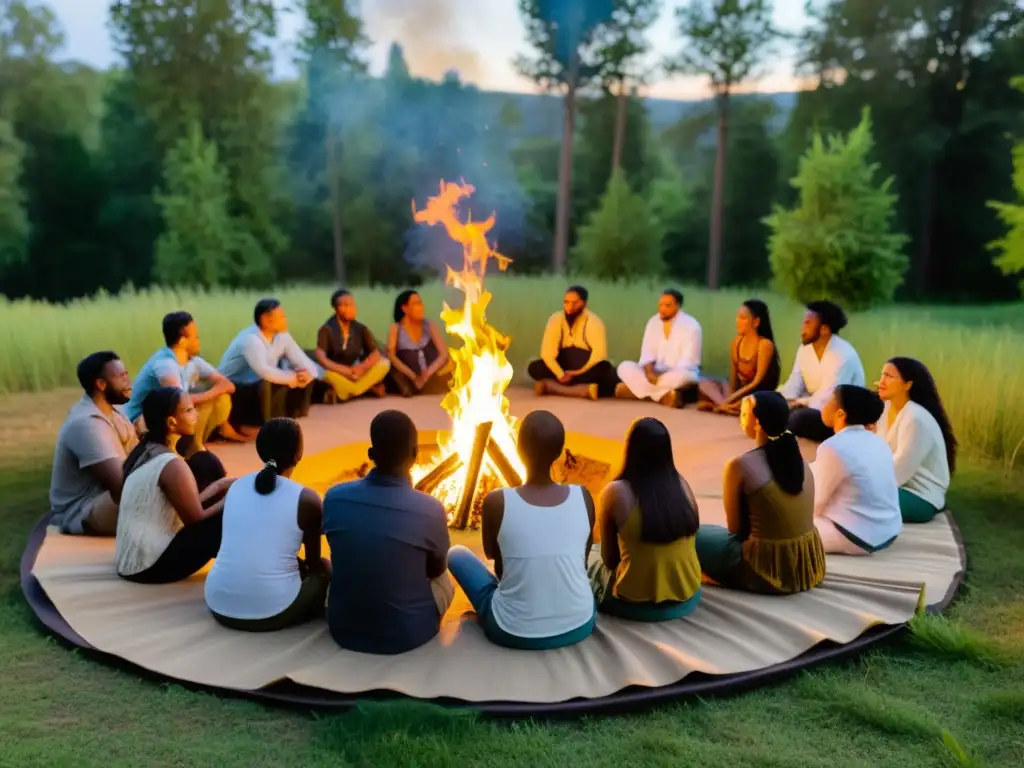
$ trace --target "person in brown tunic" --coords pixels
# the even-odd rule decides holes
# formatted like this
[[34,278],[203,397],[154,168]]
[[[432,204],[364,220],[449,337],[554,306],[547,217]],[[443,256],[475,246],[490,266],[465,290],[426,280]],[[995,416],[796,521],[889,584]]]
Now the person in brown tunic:
[[795,437],[786,428],[790,410],[785,399],[776,392],[758,392],[742,400],[740,421],[743,432],[757,443],[756,448],[728,462],[724,470],[723,495],[727,526],[702,525],[696,536],[696,551],[705,575],[720,586],[767,594],[790,594],[809,590],[822,582],[826,569],[825,551],[814,523],[814,481],[810,469],[802,457]]
[[333,389],[337,402],[344,402],[371,392],[380,398],[386,393],[383,382],[392,365],[380,352],[375,339],[369,328],[356,320],[357,310],[355,299],[348,290],[338,288],[330,298],[334,314],[324,322],[318,333],[315,357],[324,369],[324,380]]
[[730,346],[730,373],[727,381],[711,378],[702,378],[699,385],[700,399],[698,403],[698,409],[734,415],[739,413],[741,400],[748,395],[760,391],[774,391],[779,387],[781,369],[778,350],[776,346],[768,307],[762,300],[749,299],[741,305],[736,318],[737,335]]

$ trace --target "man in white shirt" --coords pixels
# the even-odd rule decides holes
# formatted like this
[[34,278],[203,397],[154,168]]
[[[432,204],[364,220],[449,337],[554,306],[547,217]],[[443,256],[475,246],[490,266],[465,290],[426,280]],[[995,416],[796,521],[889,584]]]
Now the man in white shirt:
[[814,478],[815,494],[815,524],[827,553],[865,555],[881,550],[892,544],[903,528],[893,456],[885,440],[874,433],[873,428],[882,414],[884,406],[878,395],[860,386],[838,385],[821,413],[824,421],[836,433],[818,447],[816,459],[810,466]]
[[847,319],[842,309],[830,301],[816,301],[807,305],[801,331],[801,346],[797,352],[791,375],[778,391],[790,402],[791,412],[789,428],[794,435],[818,442],[828,439],[834,432],[822,421],[822,410],[829,401],[836,386],[846,384],[863,387],[865,383],[864,368],[854,347],[838,335],[847,324]]
[[682,310],[683,296],[678,290],[670,289],[663,292],[658,304],[658,314],[650,319],[645,328],[639,362],[625,361],[618,366],[617,372],[621,382],[616,389],[616,397],[647,399],[672,407],[679,407],[681,403],[681,389],[699,383],[702,348],[702,330],[697,320]]
[[586,288],[575,284],[567,289],[563,299],[563,311],[554,313],[547,322],[542,340],[540,358],[530,362],[527,368],[528,375],[536,382],[535,391],[538,395],[549,394],[594,399],[613,396],[618,380],[615,369],[607,358],[607,340],[604,323],[587,307],[589,294]]
[[254,310],[254,324],[239,333],[227,348],[218,367],[220,373],[233,383],[231,422],[235,427],[258,426],[275,417],[301,418],[309,414],[314,382],[322,376],[322,371],[298,345],[288,331],[288,321],[280,301],[271,297],[258,301]]

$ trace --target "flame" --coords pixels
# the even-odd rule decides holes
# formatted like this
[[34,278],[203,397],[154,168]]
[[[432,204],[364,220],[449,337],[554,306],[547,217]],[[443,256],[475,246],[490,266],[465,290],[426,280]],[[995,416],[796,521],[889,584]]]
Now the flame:
[[[462,340],[462,346],[450,350],[454,369],[450,390],[441,405],[451,415],[452,427],[434,464],[415,467],[413,481],[417,481],[455,452],[464,460],[463,467],[439,488],[436,495],[451,509],[464,485],[478,424],[492,422],[491,438],[521,476],[525,477],[525,470],[516,450],[516,421],[509,413],[509,403],[504,394],[513,376],[513,368],[505,356],[511,340],[487,323],[485,312],[492,295],[482,286],[488,265],[493,260],[503,272],[512,260],[495,251],[488,242],[487,234],[495,224],[495,214],[480,222],[474,222],[470,215],[464,224],[457,214],[458,203],[474,194],[474,186],[464,183],[447,183],[441,180],[439,195],[428,198],[425,209],[417,210],[413,202],[414,221],[431,226],[443,225],[449,237],[463,247],[463,265],[459,271],[446,267],[446,282],[464,293],[462,308],[452,308],[445,302],[440,316],[449,334]],[[498,478],[498,471],[487,457],[480,477]]]

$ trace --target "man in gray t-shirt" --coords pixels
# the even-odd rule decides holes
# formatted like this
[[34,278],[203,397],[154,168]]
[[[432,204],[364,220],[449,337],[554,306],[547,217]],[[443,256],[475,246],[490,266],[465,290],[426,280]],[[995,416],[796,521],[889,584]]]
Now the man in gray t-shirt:
[[77,369],[79,381],[85,391],[83,398],[72,407],[59,433],[55,450],[50,487],[51,523],[60,527],[63,533],[112,536],[116,533],[117,510],[123,482],[123,461],[139,441],[134,428],[117,407],[128,402],[131,392],[131,380],[121,360],[112,352],[96,352],[82,360]]

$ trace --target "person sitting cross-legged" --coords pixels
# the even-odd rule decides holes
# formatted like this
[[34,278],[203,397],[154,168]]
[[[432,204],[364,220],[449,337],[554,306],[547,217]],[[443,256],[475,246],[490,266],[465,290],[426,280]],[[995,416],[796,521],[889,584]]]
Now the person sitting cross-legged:
[[[323,504],[317,493],[291,480],[291,475],[303,454],[303,434],[297,421],[277,417],[263,425],[256,440],[256,451],[265,464],[261,470],[240,478],[232,485],[225,498],[220,549],[205,581],[205,601],[215,619],[227,628],[255,632],[276,631],[324,616],[330,569],[329,563],[320,558]],[[305,560],[298,559],[299,546],[304,546]]]
[[450,375],[453,367],[441,327],[426,319],[424,302],[416,290],[405,290],[395,300],[393,315],[394,322],[389,328],[387,340],[387,353],[392,366],[388,379],[391,389],[405,398],[421,394],[446,394],[449,390]]
[[780,379],[780,356],[775,344],[769,309],[763,301],[756,299],[748,299],[741,305],[736,318],[737,335],[730,346],[730,368],[728,380],[724,381],[702,376],[699,386],[700,397],[697,408],[732,415],[738,415],[742,399],[757,391],[774,391],[778,388]]
[[556,484],[551,477],[552,466],[564,449],[565,431],[561,422],[548,411],[532,411],[521,422],[517,446],[528,473],[523,486],[490,492],[485,499],[480,517],[484,554],[494,561],[494,575],[468,547],[454,546],[448,554],[449,571],[468,597],[489,640],[497,645],[524,650],[547,650],[576,644],[591,635],[596,621],[595,601],[589,582],[586,563],[592,542],[595,516],[594,502],[587,490],[581,486]]
[[371,421],[369,458],[375,465],[365,478],[331,487],[324,499],[324,529],[330,550],[332,573],[327,612],[330,633],[340,647],[364,653],[390,655],[410,651],[425,644],[438,634],[441,620],[454,598],[454,586],[448,574],[446,562],[450,541],[446,512],[440,500],[414,489],[410,475],[418,454],[418,433],[411,419],[401,411],[385,410]]
[[272,297],[259,300],[254,309],[254,323],[239,333],[229,345],[222,358],[218,370],[236,386],[232,401],[231,423],[238,427],[258,427],[274,417],[301,418],[307,416],[311,405],[314,382],[321,374],[319,367],[307,356],[288,331],[288,320],[280,301]]
[[384,380],[391,368],[391,362],[383,357],[377,347],[376,341],[369,328],[356,320],[357,307],[351,292],[340,288],[330,297],[334,313],[321,327],[318,334],[315,356],[324,370],[324,381],[331,386],[339,402],[343,402],[370,392],[379,397],[385,396]]
[[815,461],[810,465],[814,476],[815,494],[815,522],[826,552],[851,555],[867,555],[889,547],[903,529],[893,455],[886,441],[872,431],[882,415],[884,407],[878,395],[865,388],[852,385],[837,386],[822,413],[822,421],[836,433],[819,445]]
[[893,454],[902,518],[905,523],[927,523],[945,507],[945,498],[956,463],[957,442],[932,375],[924,364],[911,358],[896,357],[889,360],[883,368],[878,386],[878,394],[886,404],[876,433],[887,442]]
[[77,366],[77,377],[85,394],[70,410],[58,434],[54,454],[49,495],[52,522],[65,534],[113,536],[116,530],[119,503],[124,480],[123,462],[139,441],[136,430],[119,409],[130,400],[131,378],[117,354],[109,350],[87,355]]
[[680,405],[680,389],[699,382],[702,350],[702,330],[697,320],[682,310],[683,296],[678,290],[668,289],[659,298],[658,313],[648,321],[643,336],[640,360],[620,363],[617,373],[622,382],[616,387],[616,396],[623,398],[648,399],[674,408]]
[[814,521],[815,482],[811,471],[803,459],[796,438],[786,429],[790,408],[779,393],[762,391],[744,398],[741,403],[740,424],[742,431],[755,442],[757,447],[727,463],[723,474],[723,497],[727,526],[703,525],[696,535],[696,550],[704,573],[720,586],[765,594],[791,594],[809,590],[822,582],[826,572],[825,552]]
[[778,391],[790,402],[791,412],[788,427],[795,436],[821,443],[834,433],[822,420],[822,410],[829,401],[836,386],[844,384],[865,386],[864,368],[854,347],[838,335],[847,325],[846,315],[840,307],[829,301],[817,301],[808,304],[801,328],[801,345],[796,355],[791,375]]
[[[115,562],[117,574],[128,581],[147,584],[167,584],[185,579],[201,570],[215,557],[220,545],[224,498],[234,479],[225,477],[224,468],[216,457],[207,451],[195,453],[186,461],[170,448],[175,439],[193,435],[197,414],[188,393],[173,387],[159,387],[148,394],[142,405],[147,432],[124,463],[124,482],[117,524]],[[205,486],[200,488],[199,477]]]
[[620,476],[605,487],[599,500],[597,513],[601,558],[589,566],[591,582],[600,612],[635,621],[664,621],[690,615],[701,600],[701,568],[696,554],[694,537],[700,525],[696,500],[688,484],[675,468],[670,434],[663,423],[654,418],[643,418],[634,423],[627,434],[624,465]]
[[250,438],[238,432],[230,425],[231,397],[235,390],[235,385],[200,356],[200,339],[196,324],[189,312],[178,311],[166,315],[161,323],[166,346],[154,353],[144,365],[133,383],[132,396],[126,407],[126,414],[142,433],[146,430],[142,418],[142,402],[150,392],[161,386],[178,387],[189,393],[197,413],[195,433],[189,447],[189,452],[205,450],[206,441],[218,432],[224,439],[239,442],[246,442]]
[[614,367],[607,359],[607,339],[604,324],[587,306],[589,295],[586,287],[575,285],[567,289],[563,301],[563,311],[552,314],[547,323],[541,344],[541,358],[528,363],[527,372],[536,383],[535,392],[540,395],[549,394],[594,399],[613,396],[618,379]]

